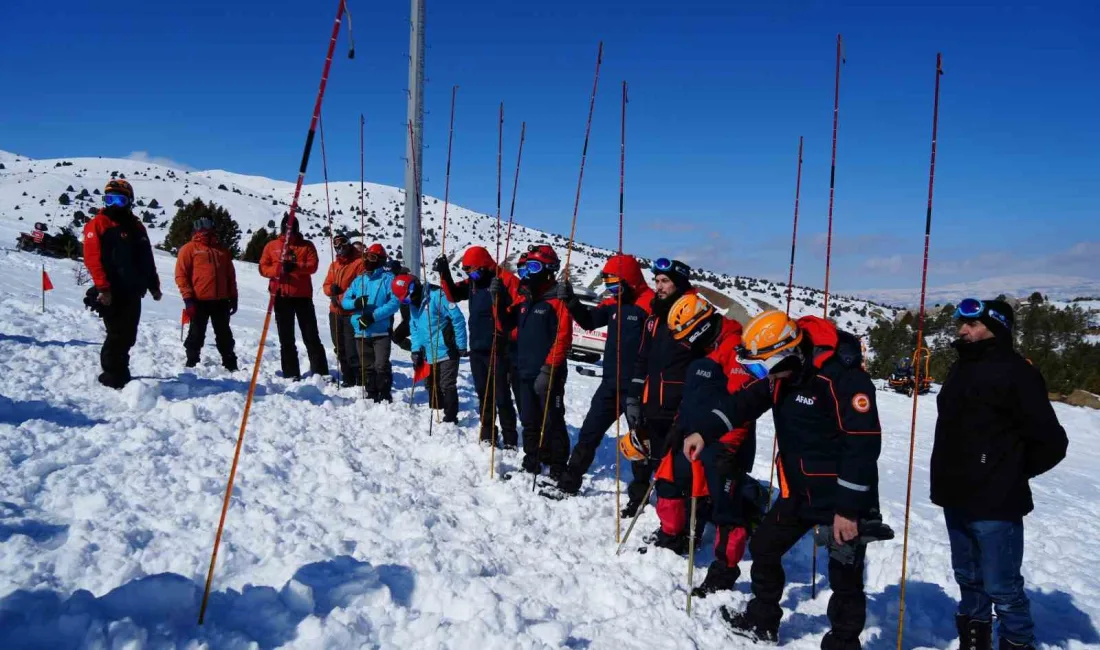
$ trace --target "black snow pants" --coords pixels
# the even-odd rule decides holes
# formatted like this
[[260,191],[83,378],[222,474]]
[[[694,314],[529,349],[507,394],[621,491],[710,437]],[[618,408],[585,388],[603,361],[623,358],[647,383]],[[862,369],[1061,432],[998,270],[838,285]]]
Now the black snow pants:
[[[477,404],[480,426],[480,440],[484,442],[495,440],[495,431],[494,420],[499,419],[504,447],[516,447],[518,443],[517,422],[517,415],[513,399],[513,391],[518,402],[518,393],[514,368],[508,350],[509,346],[501,341],[498,345],[495,359],[491,359],[491,350],[472,350],[469,357],[471,374],[478,398]],[[486,395],[495,396],[495,404],[486,404]],[[495,365],[495,373],[492,373],[492,365]],[[496,418],[492,417],[495,410]],[[494,375],[490,380],[490,374]]]
[[610,381],[603,381],[594,392],[589,409],[579,433],[577,442],[569,458],[567,473],[578,485],[581,479],[592,465],[599,447],[603,441],[606,433],[614,424],[619,415],[624,412],[626,396],[626,391],[622,391],[617,400],[615,382],[613,376]]
[[223,366],[231,370],[237,370],[237,360],[234,349],[235,344],[230,327],[230,300],[195,300],[194,305],[195,312],[191,319],[187,336],[184,343],[188,365],[194,365],[199,361],[204,343],[208,322],[213,326],[216,347],[222,359]]
[[325,350],[320,339],[314,303],[311,298],[276,296],[274,309],[278,334],[280,342],[280,355],[283,377],[293,379],[300,378],[301,374],[295,339],[294,323],[296,319],[308,355],[311,372],[316,375],[328,375],[328,364]]
[[[552,472],[563,472],[569,457],[570,441],[565,421],[564,393],[568,369],[564,364],[553,371],[553,384],[539,378],[528,380],[520,379],[521,401],[521,417],[523,428],[523,469],[531,473],[539,473],[543,464],[549,465]],[[545,413],[545,430],[542,429]]]
[[114,295],[111,305],[101,307],[101,313],[107,331],[100,356],[103,373],[100,378],[101,383],[119,389],[131,379],[129,367],[129,353],[136,341],[141,312],[141,296]]
[[341,380],[349,385],[362,385],[362,378],[358,351],[350,316],[337,314],[329,311],[330,336],[336,352],[341,375]]

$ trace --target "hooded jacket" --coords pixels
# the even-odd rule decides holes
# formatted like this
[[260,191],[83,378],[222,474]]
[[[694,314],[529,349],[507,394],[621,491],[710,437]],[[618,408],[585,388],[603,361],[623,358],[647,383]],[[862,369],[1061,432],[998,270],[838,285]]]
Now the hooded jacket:
[[[325,295],[336,300],[330,300],[330,312],[342,316],[346,316],[352,313],[340,307],[343,294],[349,287],[353,280],[364,271],[364,261],[361,256],[356,254],[351,256],[337,256],[330,265],[325,277],[322,289]],[[335,283],[340,289],[339,293],[333,294],[332,287]]]
[[175,270],[175,280],[183,300],[211,301],[236,299],[238,294],[235,270],[231,252],[219,243],[214,233],[210,231],[201,231],[194,234],[191,240],[179,249]]
[[721,406],[699,416],[692,426],[710,444],[715,443],[738,423],[755,420],[772,409],[778,443],[778,458],[781,498],[791,500],[799,515],[813,522],[830,523],[834,513],[853,518],[878,507],[878,475],[877,462],[881,446],[881,430],[875,399],[875,386],[861,366],[862,357],[858,339],[848,333],[840,333],[831,322],[817,317],[807,316],[796,321],[803,333],[802,349],[805,359],[800,373],[787,379],[768,378],[754,381],[724,400]]
[[[365,271],[354,279],[343,295],[342,308],[350,313],[356,338],[371,338],[389,335],[393,316],[399,311],[400,303],[397,297],[393,294],[391,286],[394,278],[392,274],[380,267],[370,272]],[[369,310],[373,314],[374,321],[369,328],[363,329],[357,317]],[[366,310],[356,308],[356,300],[360,297],[368,298]]]
[[620,325],[618,320],[619,300],[616,296],[609,297],[594,307],[587,307],[576,297],[568,305],[569,311],[578,326],[589,332],[607,326],[607,334],[603,357],[603,382],[615,386],[617,371],[619,375],[618,384],[623,391],[628,391],[633,375],[637,353],[641,345],[645,323],[651,314],[651,304],[655,294],[646,283],[641,269],[636,259],[629,255],[617,255],[610,258],[602,268],[603,273],[618,276],[628,288],[622,299],[622,320]]
[[572,342],[572,319],[566,306],[556,296],[556,282],[552,282],[537,295],[523,295],[521,301],[507,307],[501,306],[501,321],[507,331],[514,327],[517,332],[517,341],[515,361],[518,376],[521,380],[532,381],[537,378],[543,366],[561,366],[565,364]]
[[[271,285],[278,296],[300,298],[312,298],[313,292],[311,276],[318,271],[319,264],[318,255],[312,242],[306,240],[296,231],[281,236],[265,245],[259,265],[259,270],[261,275],[272,280]],[[290,253],[295,264],[289,273],[282,273],[282,258],[284,243],[288,241]]]
[[466,325],[464,316],[455,304],[447,300],[442,290],[437,286],[429,285],[419,307],[413,303],[409,305],[409,326],[411,347],[413,351],[423,349],[428,363],[433,364],[448,359],[449,353],[466,351],[468,346]]
[[154,262],[152,250],[145,227],[131,212],[120,216],[117,222],[102,209],[84,226],[84,261],[95,287],[101,291],[109,290],[116,296],[122,298],[141,298],[148,290],[159,289],[160,283]]
[[[495,330],[499,341],[508,340],[503,335],[504,331],[493,307],[493,299],[488,290],[492,277],[479,278],[476,282],[468,278],[455,283],[448,269],[441,274],[441,286],[448,300],[455,303],[465,300],[469,300],[469,342],[471,351],[489,351],[492,347]],[[519,302],[521,298],[519,294],[519,278],[514,274],[498,266],[484,247],[475,246],[468,249],[462,258],[462,263],[471,267],[488,269],[503,282],[508,293],[501,301],[510,304]]]
[[938,415],[930,466],[931,500],[941,507],[961,510],[970,517],[983,520],[1014,520],[1028,514],[1034,507],[1029,480],[1055,467],[1066,455],[1068,438],[1051,405],[1044,380],[1039,371],[1014,351],[1009,336],[999,336],[979,342],[955,345],[960,357],[951,368],[937,397]]

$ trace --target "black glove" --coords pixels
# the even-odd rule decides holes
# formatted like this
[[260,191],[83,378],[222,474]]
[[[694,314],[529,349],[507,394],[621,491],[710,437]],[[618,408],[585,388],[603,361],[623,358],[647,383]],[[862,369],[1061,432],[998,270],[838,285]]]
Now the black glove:
[[373,315],[370,311],[366,311],[360,316],[358,321],[361,329],[368,329],[375,321]]
[[449,272],[449,261],[445,255],[441,255],[433,262],[433,270],[442,275]]
[[552,367],[549,365],[543,365],[538,376],[535,381],[534,386],[536,394],[544,399],[549,395],[551,383],[551,375],[553,371]]
[[354,301],[353,306],[355,310],[366,310],[369,306],[369,299],[365,296],[360,296]]
[[394,342],[398,347],[405,351],[411,351],[411,342],[408,337],[404,337],[399,339]]
[[625,401],[625,405],[624,409],[628,425],[631,430],[638,430],[642,428],[644,424],[640,399],[636,397],[627,397]]
[[830,557],[845,565],[853,565],[867,544],[876,541],[886,541],[894,538],[894,531],[882,521],[881,516],[877,510],[872,510],[864,517],[860,517],[857,522],[859,533],[859,537],[842,545],[835,542],[832,525],[822,525],[814,528],[814,539],[817,546],[828,548]]
[[229,314],[232,315],[236,314],[238,310],[238,297],[234,297],[229,299]]
[[332,298],[338,298],[341,293],[343,292],[339,284],[334,283],[329,287],[329,291]]
[[411,353],[411,360],[414,368],[420,367],[425,361],[426,357],[425,350],[422,348],[418,350]]
[[490,295],[495,299],[501,294],[506,293],[506,288],[502,280],[498,277],[494,277],[490,283],[489,288]]
[[572,301],[575,296],[574,290],[571,282],[566,281],[558,282],[556,293],[556,297],[564,303],[568,305]]
[[463,355],[462,351],[454,348],[448,348],[448,359],[452,361],[458,361]]
[[291,273],[296,266],[296,261],[288,260],[283,262],[282,266],[284,273]]

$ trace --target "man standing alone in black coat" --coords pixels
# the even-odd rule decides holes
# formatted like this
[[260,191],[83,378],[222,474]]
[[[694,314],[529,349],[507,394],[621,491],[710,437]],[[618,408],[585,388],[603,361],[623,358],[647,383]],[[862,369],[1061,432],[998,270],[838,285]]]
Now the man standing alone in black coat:
[[937,400],[939,413],[931,462],[931,500],[944,509],[956,579],[962,595],[956,619],[962,648],[984,650],[992,648],[992,609],[996,608],[1000,650],[1034,649],[1034,626],[1021,572],[1024,536],[1022,519],[1034,506],[1028,480],[1054,468],[1066,455],[1068,439],[1049,401],[1042,374],[1013,349],[1013,309],[1004,301],[967,299],[960,303],[955,315],[959,322],[959,338],[954,344],[960,359],[951,367]]

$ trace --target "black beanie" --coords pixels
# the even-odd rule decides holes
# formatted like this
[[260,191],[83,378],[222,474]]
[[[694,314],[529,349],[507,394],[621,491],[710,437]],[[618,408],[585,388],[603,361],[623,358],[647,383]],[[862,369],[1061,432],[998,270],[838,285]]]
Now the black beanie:
[[987,328],[997,336],[1007,335],[1011,335],[1014,327],[1014,311],[1010,304],[1004,301],[998,300],[983,300],[984,308],[982,312],[977,319],[984,324]]
[[685,292],[691,288],[690,276],[691,272],[691,268],[686,264],[678,260],[672,260],[670,268],[666,270],[654,270],[654,276],[664,275],[669,278],[680,292]]

